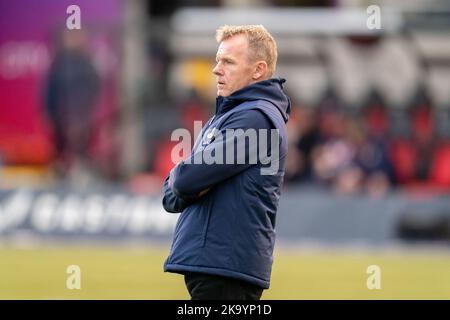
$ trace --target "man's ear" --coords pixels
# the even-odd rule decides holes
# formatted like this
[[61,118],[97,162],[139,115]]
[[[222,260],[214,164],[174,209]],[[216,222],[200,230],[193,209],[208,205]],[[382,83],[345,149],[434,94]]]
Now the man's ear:
[[267,73],[268,69],[267,63],[264,61],[258,61],[256,64],[255,70],[254,70],[252,78],[254,80],[258,80],[266,78]]

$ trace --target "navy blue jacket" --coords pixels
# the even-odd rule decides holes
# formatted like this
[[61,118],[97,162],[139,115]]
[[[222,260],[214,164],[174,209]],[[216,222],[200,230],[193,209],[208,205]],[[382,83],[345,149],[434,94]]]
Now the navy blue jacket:
[[[282,84],[285,79],[270,79],[244,87],[226,98],[218,96],[216,106],[216,113],[204,127],[195,144],[190,158],[177,164],[166,179],[164,186],[163,206],[167,212],[182,212],[175,227],[174,238],[169,256],[164,265],[164,271],[177,273],[196,272],[225,276],[249,282],[264,288],[269,288],[275,238],[275,221],[285,168],[285,161],[287,154],[287,138],[285,124],[288,120],[290,111],[290,100],[283,91]],[[245,130],[250,129],[278,129],[278,153],[274,152],[273,140],[267,134],[268,150],[267,154],[276,155],[277,169],[273,174],[262,174],[261,169],[270,166],[259,157],[256,163],[250,160],[251,147],[246,140],[245,162],[238,162],[236,153],[233,163],[221,164],[194,163],[195,157],[225,145],[226,139],[220,139],[220,132],[224,138],[227,129],[241,129]],[[267,137],[258,135],[259,140]],[[238,150],[235,142],[234,153]]]

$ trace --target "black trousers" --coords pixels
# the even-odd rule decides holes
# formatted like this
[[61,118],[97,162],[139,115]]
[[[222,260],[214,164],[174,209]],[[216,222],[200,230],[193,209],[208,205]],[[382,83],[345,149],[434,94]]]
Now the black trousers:
[[190,294],[192,300],[259,300],[264,289],[253,284],[235,279],[214,275],[199,273],[185,273],[185,280],[186,286]]

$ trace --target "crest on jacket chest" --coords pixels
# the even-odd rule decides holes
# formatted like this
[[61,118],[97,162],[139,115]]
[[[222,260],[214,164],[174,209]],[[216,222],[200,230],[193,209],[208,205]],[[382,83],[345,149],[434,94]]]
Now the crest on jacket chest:
[[208,145],[215,140],[215,138],[218,132],[218,129],[214,127],[215,128],[209,128],[205,133],[202,138],[202,146],[204,146]]

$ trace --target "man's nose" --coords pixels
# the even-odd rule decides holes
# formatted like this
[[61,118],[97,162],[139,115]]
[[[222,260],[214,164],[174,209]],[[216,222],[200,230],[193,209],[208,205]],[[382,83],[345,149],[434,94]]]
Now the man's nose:
[[212,71],[214,75],[215,74],[216,76],[220,76],[223,75],[223,72],[221,68],[219,68],[219,64],[216,64]]

